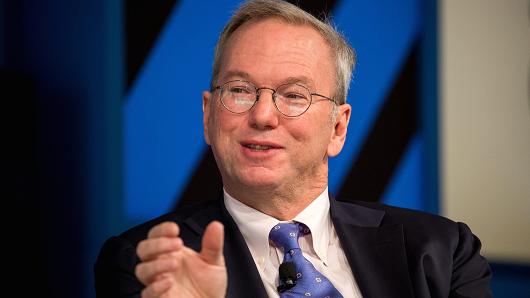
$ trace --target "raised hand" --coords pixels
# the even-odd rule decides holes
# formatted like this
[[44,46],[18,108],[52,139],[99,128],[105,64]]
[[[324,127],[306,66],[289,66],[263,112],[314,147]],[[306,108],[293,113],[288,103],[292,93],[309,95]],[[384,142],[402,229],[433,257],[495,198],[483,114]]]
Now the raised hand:
[[179,226],[173,222],[165,222],[154,227],[149,231],[147,239],[140,242],[137,248],[137,253],[142,262],[136,266],[136,276],[146,287],[142,292],[142,297],[146,298],[157,297],[209,297],[225,297],[227,282],[227,275],[223,253],[224,233],[224,228],[221,223],[214,221],[208,225],[203,236],[201,252],[197,252],[185,245],[179,235]]

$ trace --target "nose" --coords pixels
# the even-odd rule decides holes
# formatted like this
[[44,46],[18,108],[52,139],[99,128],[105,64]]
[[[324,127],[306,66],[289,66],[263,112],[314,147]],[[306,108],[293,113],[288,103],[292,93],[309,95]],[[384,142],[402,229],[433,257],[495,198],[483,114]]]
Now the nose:
[[263,88],[258,91],[258,99],[254,106],[250,111],[249,116],[249,124],[253,127],[260,129],[272,129],[278,126],[279,120],[279,112],[276,108],[272,96],[273,92],[274,91],[266,88]]

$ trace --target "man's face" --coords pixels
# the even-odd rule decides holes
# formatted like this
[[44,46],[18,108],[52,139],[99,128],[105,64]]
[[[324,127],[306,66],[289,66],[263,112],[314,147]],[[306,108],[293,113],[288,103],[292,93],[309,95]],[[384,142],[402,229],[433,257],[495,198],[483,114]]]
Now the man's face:
[[[203,93],[204,124],[206,142],[211,146],[221,173],[226,190],[233,195],[250,190],[273,191],[292,190],[297,188],[327,185],[327,157],[337,155],[343,146],[350,109],[349,105],[339,106],[336,120],[331,116],[333,103],[320,97],[314,96],[310,108],[301,116],[294,118],[285,117],[275,108],[272,98],[272,91],[262,89],[260,99],[249,112],[241,114],[234,114],[225,109],[220,102],[220,90]],[[316,30],[308,26],[291,25],[272,18],[245,24],[232,35],[226,47],[222,58],[220,71],[216,85],[220,85],[231,80],[246,80],[258,87],[275,88],[283,83],[295,79],[313,93],[317,93],[330,97],[334,95],[334,61],[328,45]]]

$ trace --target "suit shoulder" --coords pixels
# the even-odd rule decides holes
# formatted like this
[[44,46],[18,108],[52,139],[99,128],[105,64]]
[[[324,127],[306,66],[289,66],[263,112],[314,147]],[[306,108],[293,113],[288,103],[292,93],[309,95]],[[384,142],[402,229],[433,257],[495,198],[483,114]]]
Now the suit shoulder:
[[[352,206],[361,206],[369,209],[382,211],[384,214],[379,224],[379,228],[391,228],[397,226],[402,226],[404,240],[407,247],[412,251],[429,251],[446,252],[451,254],[464,251],[480,250],[480,240],[476,237],[465,223],[456,222],[442,216],[420,211],[371,202],[351,202],[346,204]],[[447,261],[451,257],[447,255]]]
[[207,201],[183,207],[179,207],[174,211],[165,214],[140,224],[133,227],[122,233],[117,237],[128,240],[134,247],[135,245],[142,240],[147,238],[147,234],[151,228],[163,222],[170,221],[177,223],[182,228],[184,222],[189,218],[201,213],[212,214],[212,215],[218,213],[218,201]]
[[385,215],[383,224],[405,224],[409,223],[418,224],[430,223],[443,225],[447,225],[451,226],[457,224],[454,221],[442,216],[424,211],[417,210],[400,207],[392,206],[377,202],[354,201],[350,204],[355,204],[363,206],[368,208],[380,210],[385,212]]
[[[407,254],[407,262],[411,268],[421,268],[420,276],[424,275],[437,278],[438,282],[431,282],[429,287],[431,291],[439,290],[440,295],[432,296],[454,297],[492,297],[489,285],[491,277],[491,271],[486,259],[480,254],[481,246],[480,240],[476,237],[465,223],[456,222],[442,216],[420,211],[386,205],[381,203],[361,202],[352,203],[370,209],[380,210],[385,213],[381,222],[381,228],[399,225],[403,227],[403,239]],[[449,280],[444,280],[443,276],[452,278]]]
[[[144,287],[136,278],[134,274],[135,267],[140,261],[136,253],[136,247],[140,241],[147,238],[148,231],[154,226],[165,221],[172,221],[177,223],[181,228],[180,236],[184,239],[194,239],[199,237],[192,236],[193,232],[184,224],[190,216],[196,217],[200,216],[209,217],[216,205],[210,202],[203,203],[183,208],[177,208],[177,210],[158,217],[138,225],[128,230],[117,236],[111,237],[105,241],[101,249],[94,265],[95,281],[95,285],[97,296],[106,297],[121,297],[125,295],[124,293],[139,293]],[[198,246],[194,243],[194,249]]]
[[427,212],[392,206],[374,202],[367,202],[356,201],[349,203],[345,203],[364,207],[365,208],[377,210],[385,212],[380,224],[381,227],[387,226],[402,225],[405,233],[405,237],[409,237],[424,241],[442,241],[453,245],[458,242],[462,232],[470,232],[468,227],[464,223],[459,223],[439,215],[433,214]]

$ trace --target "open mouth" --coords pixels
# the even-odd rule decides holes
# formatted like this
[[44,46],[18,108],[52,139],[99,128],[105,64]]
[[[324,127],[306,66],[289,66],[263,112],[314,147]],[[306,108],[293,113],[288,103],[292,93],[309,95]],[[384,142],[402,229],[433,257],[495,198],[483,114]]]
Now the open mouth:
[[270,150],[275,149],[279,149],[282,147],[280,146],[270,142],[252,141],[246,141],[248,142],[243,142],[241,143],[244,147],[256,152],[261,152]]
[[273,147],[271,146],[262,145],[254,144],[244,144],[245,147],[250,149],[252,150],[259,151],[263,151],[271,149],[273,149]]

